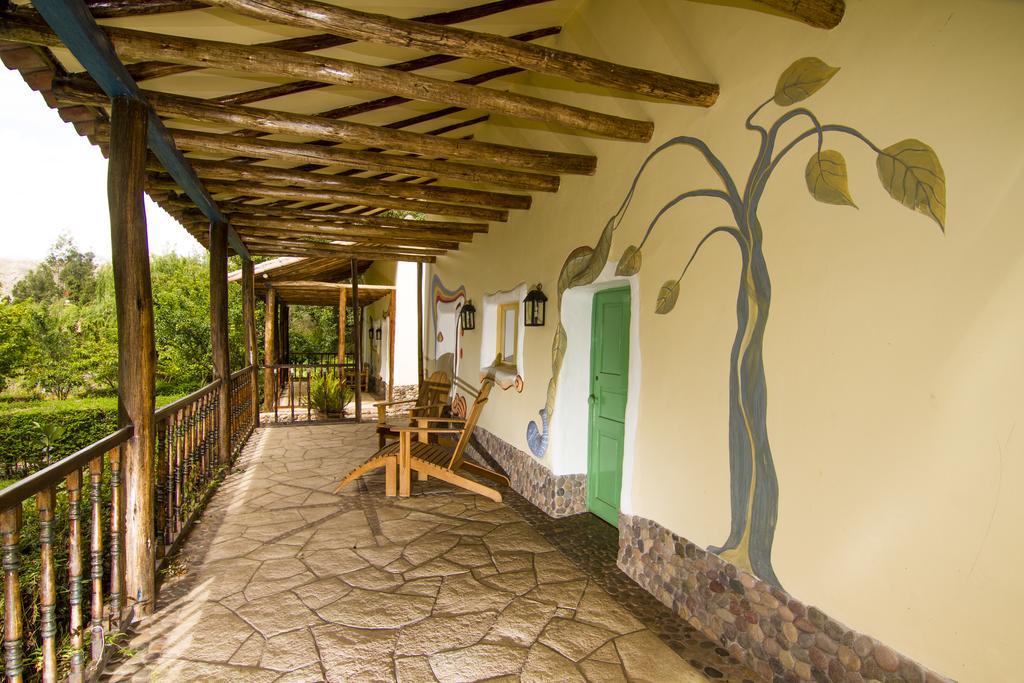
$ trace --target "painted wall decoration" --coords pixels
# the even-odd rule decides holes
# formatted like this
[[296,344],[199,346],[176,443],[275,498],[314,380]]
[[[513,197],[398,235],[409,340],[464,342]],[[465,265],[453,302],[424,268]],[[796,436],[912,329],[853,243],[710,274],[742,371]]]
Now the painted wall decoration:
[[[771,283],[762,248],[763,234],[757,207],[770,177],[782,160],[807,138],[818,143],[805,168],[806,187],[813,198],[823,203],[856,207],[849,190],[846,163],[840,151],[825,148],[825,133],[850,136],[876,153],[876,171],[885,190],[898,202],[931,218],[944,233],[946,212],[946,183],[943,169],[933,148],[917,139],[905,139],[882,149],[856,129],[843,125],[821,123],[813,112],[803,106],[788,110],[767,127],[754,121],[758,114],[772,102],[785,108],[805,100],[827,84],[839,70],[816,58],[808,57],[795,61],[779,78],[774,95],[755,109],[746,119],[745,128],[758,136],[761,145],[742,191],[724,165],[703,140],[685,136],[675,137],[655,149],[641,165],[621,206],[602,231],[596,248],[582,247],[571,253],[559,278],[559,307],[564,289],[594,280],[606,260],[613,233],[620,226],[647,164],[667,150],[682,146],[696,150],[720,179],[722,187],[684,191],[662,207],[650,221],[639,244],[626,248],[617,265],[616,274],[627,277],[641,270],[643,249],[659,221],[672,207],[693,197],[711,197],[725,202],[736,224],[714,227],[703,236],[675,279],[668,279],[659,289],[655,313],[668,314],[677,303],[681,281],[703,245],[715,235],[729,235],[739,248],[741,267],[737,301],[737,329],[730,354],[729,401],[729,442],[731,510],[730,534],[721,546],[708,548],[724,559],[781,588],[772,566],[771,553],[778,513],[778,482],[767,431],[767,392],[763,354],[763,340],[771,302]],[[560,325],[552,353],[553,374],[546,409],[541,411],[543,434],[531,423],[528,429],[531,448],[546,449],[547,426],[565,346],[565,334]],[[788,121],[806,118],[811,127],[787,142],[779,141],[780,130]]]
[[433,358],[435,362],[435,370],[445,371],[452,377],[457,376],[458,362],[461,357],[460,350],[460,330],[459,314],[467,299],[466,291],[464,285],[451,290],[444,286],[439,276],[435,274],[432,281],[431,310],[434,337],[433,344]]

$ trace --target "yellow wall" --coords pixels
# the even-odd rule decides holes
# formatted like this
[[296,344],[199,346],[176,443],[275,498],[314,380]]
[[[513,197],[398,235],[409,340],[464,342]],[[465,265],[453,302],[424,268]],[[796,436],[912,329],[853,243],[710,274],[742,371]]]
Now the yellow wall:
[[[526,330],[524,391],[495,393],[480,424],[527,453],[526,426],[544,404],[557,315],[554,295],[559,268],[572,248],[594,244],[647,153],[659,142],[683,133],[705,139],[741,183],[752,162],[758,138],[742,127],[747,114],[772,95],[778,75],[797,58],[816,55],[842,71],[805,103],[823,122],[851,124],[882,147],[911,136],[929,142],[942,161],[948,182],[947,231],[895,202],[879,184],[873,152],[850,138],[829,136],[825,144],[845,154],[856,209],[814,202],[802,176],[814,146],[807,141],[775,171],[759,210],[774,293],[764,347],[768,389],[768,427],[781,491],[773,564],[786,591],[945,674],[968,681],[1020,680],[1016,652],[1024,585],[1017,577],[1024,554],[1024,500],[1016,489],[1024,474],[1024,407],[1024,236],[1019,199],[1024,195],[1024,91],[1019,80],[1024,57],[1024,4],[995,0],[850,0],[845,21],[831,33],[751,11],[672,0],[584,1],[554,45],[617,61],[718,82],[723,94],[710,111],[615,97],[541,77],[518,89],[657,123],[651,145],[596,140],[497,122],[481,136],[486,140],[597,154],[600,168],[593,178],[565,177],[557,195],[536,194],[533,207],[434,266],[448,288],[463,284],[478,307],[485,294],[539,281],[551,296],[548,325]],[[737,249],[726,237],[709,241],[682,283],[679,302],[669,315],[653,314],[661,282],[676,276],[704,232],[729,218],[713,201],[680,205],[661,223],[645,251],[640,281],[640,415],[628,509],[704,546],[724,542],[729,527],[728,360],[736,325]],[[695,152],[678,149],[661,157],[646,175],[611,249],[612,262],[641,236],[654,212],[682,190],[716,185]],[[478,381],[480,326],[463,338],[462,379]],[[758,119],[769,124],[783,111],[772,103]],[[571,334],[568,353],[588,353],[588,340],[574,346]],[[787,127],[790,135],[808,128],[802,120]],[[560,454],[548,451],[543,460],[550,467]]]

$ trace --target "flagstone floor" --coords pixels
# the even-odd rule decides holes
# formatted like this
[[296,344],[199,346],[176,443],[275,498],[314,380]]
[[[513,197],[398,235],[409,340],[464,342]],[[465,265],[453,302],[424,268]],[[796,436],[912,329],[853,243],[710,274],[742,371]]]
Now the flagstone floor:
[[415,483],[412,498],[384,498],[382,475],[365,478],[340,495],[332,495],[334,482],[376,448],[373,425],[335,424],[268,428],[257,431],[185,545],[175,573],[163,586],[157,613],[147,621],[106,680],[296,681],[664,681],[747,680],[752,677],[724,652],[690,634],[680,638],[667,636],[663,622],[652,630],[602,588],[602,578],[584,571],[590,563],[577,552],[562,553],[548,538],[557,538],[514,492],[506,493],[517,505],[498,504],[436,482]]

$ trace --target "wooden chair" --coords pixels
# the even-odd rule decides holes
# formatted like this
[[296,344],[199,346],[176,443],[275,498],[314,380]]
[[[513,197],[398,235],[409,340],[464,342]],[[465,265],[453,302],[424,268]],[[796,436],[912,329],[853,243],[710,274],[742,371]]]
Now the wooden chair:
[[397,439],[399,435],[397,429],[398,425],[394,424],[394,416],[389,418],[387,411],[389,407],[407,404],[416,404],[410,408],[409,415],[410,419],[421,417],[442,417],[448,405],[448,399],[451,388],[451,381],[447,373],[443,371],[437,371],[421,384],[417,398],[398,401],[382,402],[373,403],[377,410],[377,432],[379,440],[379,448],[383,448],[389,439]]
[[[498,491],[468,478],[459,472],[472,473],[505,485],[511,484],[505,476],[464,459],[465,450],[493,385],[493,379],[486,378],[465,420],[454,418],[416,418],[417,426],[398,427],[399,440],[382,448],[365,462],[350,472],[337,486],[334,493],[338,493],[350,483],[364,474],[384,467],[386,475],[386,495],[408,497],[411,491],[411,475],[414,470],[421,481],[433,477],[468,491],[482,495],[496,502],[501,502],[502,498]],[[437,434],[458,435],[454,447],[428,442],[428,436]]]

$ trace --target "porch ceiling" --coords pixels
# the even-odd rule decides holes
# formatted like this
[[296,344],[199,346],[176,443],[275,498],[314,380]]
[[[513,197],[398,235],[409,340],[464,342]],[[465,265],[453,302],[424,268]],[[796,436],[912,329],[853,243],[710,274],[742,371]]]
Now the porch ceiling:
[[[352,285],[348,284],[308,281],[290,281],[273,285],[278,298],[284,304],[295,305],[338,306],[341,292],[346,291],[346,301],[352,302]],[[359,306],[365,306],[389,295],[396,290],[394,286],[359,284]]]
[[[718,86],[546,48],[580,0],[354,0],[321,4],[312,0],[135,0],[86,0],[122,60],[251,255],[307,258],[335,262],[338,270],[352,258],[430,262],[531,204],[531,192],[555,192],[562,174],[593,174],[597,160],[592,156],[479,142],[492,113],[562,132],[647,142],[654,125],[514,93],[523,74],[531,71],[601,86],[612,96],[645,97],[695,106],[711,106]],[[0,14],[0,56],[104,154],[109,136],[109,100],[59,38],[26,2]],[[207,244],[207,219],[155,157],[149,162],[148,193],[202,243]],[[430,222],[412,220],[423,215],[438,217]]]

